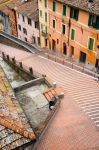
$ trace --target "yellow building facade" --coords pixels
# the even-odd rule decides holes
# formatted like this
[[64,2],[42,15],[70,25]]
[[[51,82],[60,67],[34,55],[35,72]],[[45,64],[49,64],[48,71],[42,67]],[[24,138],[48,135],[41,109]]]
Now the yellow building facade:
[[39,14],[39,19],[40,33],[40,40],[41,48],[46,47],[44,48],[48,48],[48,0],[38,0],[38,4]]

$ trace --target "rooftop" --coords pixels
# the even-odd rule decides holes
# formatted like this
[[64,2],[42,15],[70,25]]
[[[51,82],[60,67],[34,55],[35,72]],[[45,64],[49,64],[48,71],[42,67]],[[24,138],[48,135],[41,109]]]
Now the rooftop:
[[99,0],[93,0],[93,3],[89,2],[91,3],[91,7],[90,8],[88,7],[89,1],[90,0],[55,0],[57,1],[68,5],[72,7],[80,8],[80,9],[88,12],[91,13],[99,15]]
[[12,9],[16,11],[25,16],[29,17],[29,18],[34,20],[37,21],[38,21],[39,14],[38,9],[38,7],[37,0],[32,1],[34,0],[29,0],[26,2],[22,2],[22,0],[10,0],[12,1],[8,1],[7,3],[4,2],[3,4],[3,1],[1,6],[0,4],[0,10],[2,11],[7,15],[9,15],[10,12],[8,8]]
[[13,149],[20,146],[30,142],[31,141],[35,140],[35,138],[36,138],[34,133],[28,122],[28,121],[24,113],[19,104],[14,95],[14,93],[9,83],[3,70],[0,65],[0,149]]

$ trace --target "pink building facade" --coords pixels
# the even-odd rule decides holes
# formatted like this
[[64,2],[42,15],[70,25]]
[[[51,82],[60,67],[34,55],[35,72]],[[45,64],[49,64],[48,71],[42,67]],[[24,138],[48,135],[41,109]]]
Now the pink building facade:
[[26,16],[24,16],[24,15],[17,12],[16,14],[17,18],[17,24],[18,38],[24,41],[28,42],[32,44],[34,44],[38,46],[40,45],[39,31],[38,26],[39,26],[38,21],[36,21]]

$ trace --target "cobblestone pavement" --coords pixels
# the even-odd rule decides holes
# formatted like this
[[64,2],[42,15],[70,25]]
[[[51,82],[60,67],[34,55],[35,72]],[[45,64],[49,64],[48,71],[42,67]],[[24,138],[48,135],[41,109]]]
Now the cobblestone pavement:
[[63,66],[51,61],[44,58],[42,56],[29,54],[26,52],[11,49],[4,48],[3,46],[3,50],[7,53],[11,54],[11,56],[15,56],[18,61],[22,60],[23,64],[29,67],[33,67],[33,69],[44,74],[45,74],[54,81],[56,81],[59,86],[63,87],[65,95],[64,99],[61,101],[61,105],[59,111],[58,111],[44,136],[41,140],[39,146],[38,144],[37,150],[99,150],[99,134],[98,130],[99,122],[99,94],[98,89],[99,91],[99,86],[95,79],[86,75],[69,68],[65,66]]

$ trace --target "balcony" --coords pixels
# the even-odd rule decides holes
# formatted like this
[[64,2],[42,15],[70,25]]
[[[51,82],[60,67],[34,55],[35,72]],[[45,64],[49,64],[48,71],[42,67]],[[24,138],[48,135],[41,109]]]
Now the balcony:
[[47,33],[44,31],[42,31],[42,36],[46,38],[48,38],[48,33]]

